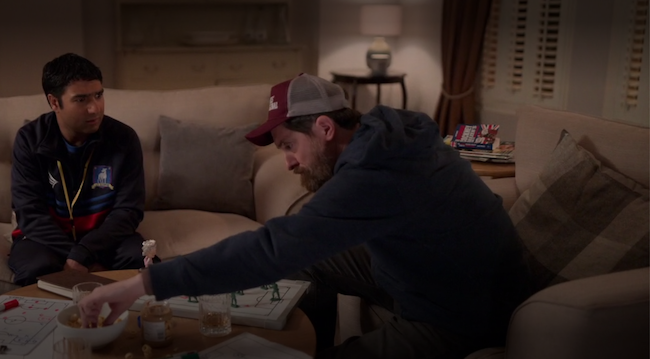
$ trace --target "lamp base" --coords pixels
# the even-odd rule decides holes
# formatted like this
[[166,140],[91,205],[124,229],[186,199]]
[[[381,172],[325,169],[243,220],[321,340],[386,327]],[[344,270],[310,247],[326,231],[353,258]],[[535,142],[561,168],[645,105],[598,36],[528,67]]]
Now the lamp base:
[[392,56],[390,48],[383,37],[376,37],[373,42],[367,50],[366,59],[367,66],[371,69],[373,75],[386,75],[387,70],[391,63]]

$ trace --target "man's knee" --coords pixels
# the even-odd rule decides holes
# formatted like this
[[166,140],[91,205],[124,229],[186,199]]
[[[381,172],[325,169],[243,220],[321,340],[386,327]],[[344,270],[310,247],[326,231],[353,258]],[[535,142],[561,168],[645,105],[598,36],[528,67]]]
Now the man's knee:
[[18,264],[12,264],[10,259],[10,267],[14,274],[14,283],[23,286],[30,285],[36,283],[38,277],[63,270],[63,264],[58,261],[53,260],[46,257],[40,257],[30,261],[22,261]]
[[36,283],[37,277],[62,270],[65,262],[65,258],[58,255],[45,246],[36,242],[24,239],[13,243],[10,254],[8,263],[10,268],[14,274],[14,283],[23,286]]

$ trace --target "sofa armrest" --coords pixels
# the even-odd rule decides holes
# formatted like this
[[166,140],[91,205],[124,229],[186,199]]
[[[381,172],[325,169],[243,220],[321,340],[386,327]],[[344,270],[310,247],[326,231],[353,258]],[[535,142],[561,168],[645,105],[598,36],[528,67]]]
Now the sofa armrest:
[[503,205],[506,210],[509,210],[517,199],[519,195],[514,177],[498,178],[480,177],[492,191],[492,192],[501,196],[503,200]]
[[509,327],[506,350],[506,358],[528,359],[539,359],[543,358],[564,359],[587,358],[591,359],[612,358],[624,358],[628,359],[649,357],[649,267],[620,272],[566,282],[549,287],[533,295],[514,311]]
[[253,183],[256,218],[257,222],[264,223],[271,218],[296,213],[313,195],[301,186],[299,176],[286,169],[284,156],[279,150],[272,146],[266,146],[257,150],[255,154],[254,175],[254,183]]

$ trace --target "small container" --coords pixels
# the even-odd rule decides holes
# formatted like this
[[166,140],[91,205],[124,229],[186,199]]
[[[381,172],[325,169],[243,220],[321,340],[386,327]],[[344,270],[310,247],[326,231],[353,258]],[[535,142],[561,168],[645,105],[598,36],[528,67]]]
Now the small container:
[[226,294],[210,295],[203,295],[198,297],[199,305],[199,330],[204,336],[215,337],[227,335],[231,333],[231,313],[230,309],[231,305],[231,293],[224,293]]
[[161,301],[149,300],[144,304],[140,315],[142,335],[144,343],[152,347],[163,347],[171,344],[173,339],[172,334],[172,309],[167,301]]

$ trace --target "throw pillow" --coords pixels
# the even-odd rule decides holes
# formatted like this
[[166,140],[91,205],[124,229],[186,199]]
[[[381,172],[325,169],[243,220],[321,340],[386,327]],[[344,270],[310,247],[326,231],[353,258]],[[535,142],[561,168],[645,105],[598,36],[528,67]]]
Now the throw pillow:
[[180,121],[161,115],[159,124],[161,137],[159,178],[157,196],[154,202],[155,209],[189,209],[238,214],[254,219],[253,187],[252,183],[254,146],[244,138],[245,134],[255,128],[257,124],[229,128],[206,124]]
[[630,269],[647,267],[649,263],[649,213],[648,190],[632,180],[604,166],[587,151],[578,145],[567,132],[563,131],[562,137],[536,182],[517,199],[509,213],[526,250],[526,254],[538,289],[565,281]]

